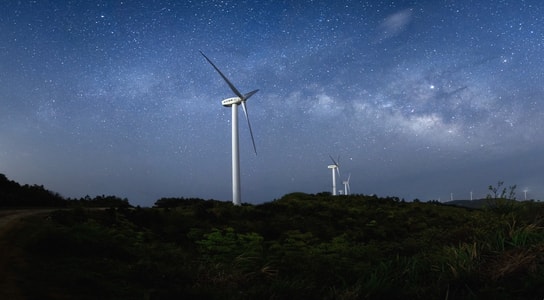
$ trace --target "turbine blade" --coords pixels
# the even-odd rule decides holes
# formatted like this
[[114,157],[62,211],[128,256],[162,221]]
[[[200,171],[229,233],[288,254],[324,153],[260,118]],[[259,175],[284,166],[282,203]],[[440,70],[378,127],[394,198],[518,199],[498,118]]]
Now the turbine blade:
[[256,90],[255,90],[245,94],[244,96],[243,94],[243,100],[247,100],[248,99],[253,95],[259,91],[259,89],[258,89]]
[[252,131],[252,129],[248,115],[247,110],[246,103],[245,105],[245,100],[241,102],[244,113],[247,121],[250,133],[253,146],[255,154],[257,154],[255,143]]
[[333,158],[330,154],[329,156],[332,161],[334,165],[338,166],[338,164]]
[[221,76],[229,86],[236,96],[240,97],[243,101],[244,99],[244,97],[229,80],[207,56],[201,51],[199,51],[204,57],[214,68]]
[[351,173],[349,173],[347,181],[349,186],[350,176],[351,178]]
[[338,168],[336,168],[338,176],[340,177],[340,168],[339,163],[340,159],[340,155],[338,155],[336,163],[336,167]]

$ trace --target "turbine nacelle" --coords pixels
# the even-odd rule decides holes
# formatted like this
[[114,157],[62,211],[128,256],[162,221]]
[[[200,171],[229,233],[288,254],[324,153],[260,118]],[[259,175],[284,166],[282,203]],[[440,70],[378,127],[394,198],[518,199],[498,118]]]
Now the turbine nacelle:
[[337,160],[333,160],[335,159],[330,155],[329,156],[333,163],[332,165],[328,165],[328,168],[332,169],[336,169],[336,170],[338,174],[339,175],[340,175],[339,166],[339,159],[340,157],[338,156]]
[[235,104],[237,104],[237,105],[242,103],[242,99],[239,97],[230,97],[232,98],[228,98],[221,101],[221,104],[226,107],[229,107]]
[[247,109],[245,106],[245,102],[253,95],[259,91],[258,89],[253,91],[252,91],[241,96],[239,94],[237,97],[233,97],[222,100],[222,105],[226,107],[229,107],[235,104],[241,104],[247,119],[248,119],[248,126],[251,127],[249,123],[249,120],[247,114]]

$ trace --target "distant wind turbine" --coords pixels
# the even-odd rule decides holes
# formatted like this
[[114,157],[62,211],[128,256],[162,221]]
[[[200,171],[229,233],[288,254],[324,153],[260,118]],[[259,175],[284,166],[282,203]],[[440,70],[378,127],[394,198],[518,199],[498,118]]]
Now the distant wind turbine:
[[345,195],[349,195],[350,193],[350,188],[349,183],[351,175],[352,174],[349,174],[347,180],[343,181],[344,187],[344,193]]
[[[332,173],[332,195],[336,195],[336,174],[337,172],[340,177],[339,169],[339,165],[338,162],[333,159],[332,156],[329,155],[333,163],[332,165],[328,165],[328,168],[331,169]],[[339,162],[339,158],[338,156],[338,160]]]
[[238,90],[220,70],[215,65],[201,50],[200,52],[202,55],[213,67],[225,81],[236,96],[222,100],[222,104],[223,106],[232,108],[232,183],[232,191],[233,197],[232,201],[234,205],[241,205],[240,171],[239,143],[238,130],[238,106],[240,103],[247,121],[255,154],[257,154],[255,143],[249,118],[246,105],[246,101],[259,90],[255,90],[243,95]]

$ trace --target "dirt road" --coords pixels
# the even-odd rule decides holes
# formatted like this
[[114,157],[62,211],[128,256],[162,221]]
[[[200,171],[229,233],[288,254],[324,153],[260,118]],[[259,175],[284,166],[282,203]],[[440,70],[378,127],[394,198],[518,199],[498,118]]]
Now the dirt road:
[[43,213],[48,213],[57,209],[16,209],[14,210],[0,210],[0,233],[3,233],[7,226],[14,221],[27,216]]

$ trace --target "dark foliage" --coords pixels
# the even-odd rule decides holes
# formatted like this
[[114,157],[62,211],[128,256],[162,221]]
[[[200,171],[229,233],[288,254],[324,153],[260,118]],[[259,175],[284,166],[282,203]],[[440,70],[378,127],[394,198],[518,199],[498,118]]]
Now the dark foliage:
[[59,194],[46,190],[43,186],[33,185],[21,185],[14,181],[9,180],[4,174],[0,174],[0,207],[19,207],[42,206],[57,207],[66,205],[66,201]]
[[59,194],[48,190],[41,185],[21,185],[14,181],[8,179],[5,175],[0,173],[0,208],[21,207],[72,207],[76,206],[89,207],[130,207],[128,200],[113,196],[97,196],[93,198],[87,196],[78,200],[74,199],[66,199]]
[[105,207],[126,208],[131,207],[130,203],[129,203],[128,199],[124,198],[124,199],[114,196],[107,196],[103,195],[92,198],[88,196],[78,199],[79,200],[72,199],[67,203],[71,206],[94,207]]
[[159,202],[167,208],[112,208],[105,210],[74,209],[54,212],[47,219],[39,218],[26,221],[10,239],[21,248],[26,264],[19,266],[20,289],[26,291],[26,298],[100,299],[161,299],[184,298],[215,299],[292,299],[299,298],[334,299],[539,299],[544,292],[542,285],[544,270],[544,233],[540,225],[544,212],[544,206],[535,202],[516,203],[517,208],[511,214],[499,214],[490,210],[469,209],[433,203],[404,202],[395,197],[382,198],[362,195],[339,196],[292,193],[272,202],[256,205],[234,206],[228,202],[193,199],[171,199]]
[[[501,198],[482,208],[470,208],[447,205],[437,202],[407,202],[396,197],[383,197],[360,195],[338,196],[326,192],[317,194],[293,193],[271,202],[255,205],[234,206],[229,202],[188,198],[165,198],[157,200],[153,208],[131,207],[126,199],[110,196],[87,197],[77,200],[65,200],[57,195],[67,208],[27,219],[3,235],[0,246],[10,245],[10,262],[2,275],[15,279],[13,288],[21,292],[24,299],[166,299],[187,298],[210,299],[462,299],[540,299],[544,293],[544,227],[544,204],[532,201],[521,202]],[[47,203],[45,195],[52,194],[41,187],[22,186],[1,176],[2,199],[15,199],[25,193],[37,203]]]

